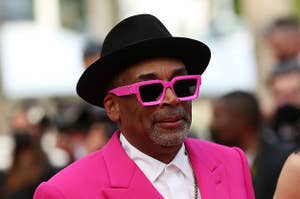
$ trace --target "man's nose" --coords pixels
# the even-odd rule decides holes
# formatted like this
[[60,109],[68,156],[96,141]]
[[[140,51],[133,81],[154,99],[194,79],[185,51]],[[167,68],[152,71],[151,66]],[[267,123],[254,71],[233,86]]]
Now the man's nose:
[[172,90],[171,88],[167,88],[166,91],[165,95],[162,101],[161,105],[178,105],[176,104],[180,103],[180,101],[178,97],[176,95]]

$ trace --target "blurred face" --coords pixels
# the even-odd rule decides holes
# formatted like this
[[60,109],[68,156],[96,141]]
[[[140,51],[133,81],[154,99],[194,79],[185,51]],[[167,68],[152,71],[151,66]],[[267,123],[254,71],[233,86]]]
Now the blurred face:
[[100,54],[96,53],[95,54],[87,56],[88,57],[85,57],[83,61],[84,61],[84,67],[87,68],[98,59],[100,58]]
[[213,116],[211,126],[211,136],[213,140],[214,141],[220,144],[223,144],[229,146],[238,146],[238,140],[239,134],[237,129],[240,128],[236,125],[238,125],[237,119],[230,109],[225,103],[226,102],[218,101],[214,104],[213,109]]
[[297,35],[297,33],[291,30],[289,31],[274,31],[269,37],[269,42],[277,59],[282,60],[291,58],[296,56],[299,51],[299,43],[298,39],[299,35]]
[[86,139],[86,133],[81,132],[69,132],[65,133],[63,132],[59,132],[55,135],[57,135],[56,140],[56,145],[57,147],[62,149],[67,153],[69,157],[69,161],[73,161],[80,158],[85,155],[86,155],[86,152],[84,144],[86,144],[84,142]]
[[272,92],[275,102],[275,106],[278,107],[287,104],[293,105],[299,107],[300,107],[300,72],[296,72],[294,73],[288,73],[280,75],[279,75],[272,80],[271,87]]
[[101,148],[105,145],[109,138],[108,137],[106,134],[106,132],[105,125],[100,122],[93,124],[90,128],[86,138],[85,141],[85,143],[87,150],[88,153],[95,151]]
[[[143,151],[155,151],[162,147],[182,146],[181,145],[189,130],[191,123],[191,101],[180,101],[170,88],[167,88],[165,96],[160,104],[152,106],[143,106],[138,101],[135,95],[124,96],[120,97],[110,94],[104,101],[104,105],[107,102],[114,103],[107,111],[112,120],[116,121],[119,123],[121,131],[131,144]],[[117,86],[121,86],[148,80],[157,80],[169,81],[178,76],[186,75],[187,73],[184,64],[180,61],[176,59],[166,58],[155,58],[139,63],[128,69],[117,78]]]

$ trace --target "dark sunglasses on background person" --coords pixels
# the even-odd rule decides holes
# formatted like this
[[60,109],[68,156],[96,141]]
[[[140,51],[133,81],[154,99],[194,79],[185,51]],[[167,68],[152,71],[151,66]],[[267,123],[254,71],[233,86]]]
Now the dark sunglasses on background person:
[[171,88],[172,91],[177,97],[180,101],[187,101],[195,99],[198,97],[201,83],[201,75],[185,75],[183,76],[179,76],[175,77],[170,81],[166,82],[161,80],[149,80],[135,83],[119,87],[113,89],[107,92],[119,96],[123,96],[135,94],[140,104],[144,106],[150,106],[157,105],[161,103],[165,96],[166,90],[167,88]]

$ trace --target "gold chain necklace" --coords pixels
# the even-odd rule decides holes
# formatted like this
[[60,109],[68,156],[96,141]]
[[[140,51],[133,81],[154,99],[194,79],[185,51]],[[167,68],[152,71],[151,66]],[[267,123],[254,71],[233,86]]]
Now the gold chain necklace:
[[198,185],[195,173],[192,165],[188,151],[186,149],[186,154],[188,157],[189,164],[192,170],[194,181],[194,199],[198,199],[199,192],[198,191],[198,187],[199,189]]

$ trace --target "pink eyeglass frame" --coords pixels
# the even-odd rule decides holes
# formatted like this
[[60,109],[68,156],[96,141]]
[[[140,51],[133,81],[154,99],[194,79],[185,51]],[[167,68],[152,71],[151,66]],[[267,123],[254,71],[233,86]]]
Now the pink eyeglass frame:
[[[184,76],[179,76],[175,77],[170,81],[166,82],[161,80],[149,80],[135,83],[115,88],[107,92],[118,96],[123,96],[135,94],[140,104],[144,106],[151,106],[160,104],[163,100],[165,96],[167,87],[168,89],[169,87],[172,91],[180,101],[187,101],[195,99],[198,97],[201,83],[201,75],[182,75]],[[163,89],[162,94],[161,94],[159,99],[154,101],[148,102],[143,102],[140,95],[139,91],[139,87],[146,85],[155,84],[156,84],[159,83],[163,85]],[[173,87],[176,81],[183,80],[189,80],[192,79],[196,79],[196,87],[194,95],[185,97],[178,97],[175,92]]]

